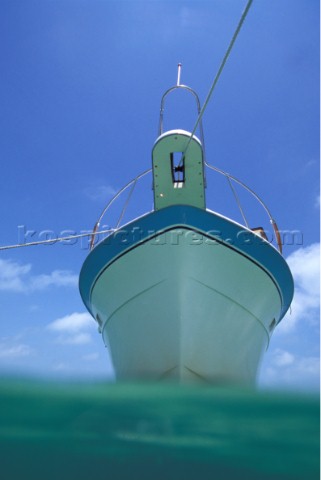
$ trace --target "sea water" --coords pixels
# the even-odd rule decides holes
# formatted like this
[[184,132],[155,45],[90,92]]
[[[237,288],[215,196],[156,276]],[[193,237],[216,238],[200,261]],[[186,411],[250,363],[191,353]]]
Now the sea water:
[[319,399],[315,396],[260,392],[216,386],[200,387],[177,386],[166,384],[72,384],[41,383],[33,381],[3,380],[0,384],[0,474],[2,479],[60,479],[95,479],[244,479],[248,480],[283,479],[319,479]]

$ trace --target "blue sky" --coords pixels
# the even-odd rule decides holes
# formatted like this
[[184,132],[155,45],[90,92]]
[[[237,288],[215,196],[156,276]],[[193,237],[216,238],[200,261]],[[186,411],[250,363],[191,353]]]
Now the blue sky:
[[[177,63],[183,62],[182,82],[194,88],[203,102],[245,5],[245,0],[180,1],[36,0],[3,0],[0,4],[0,93],[1,103],[0,126],[1,188],[0,193],[1,245],[45,239],[71,232],[79,234],[92,228],[105,204],[122,185],[151,165],[151,150],[157,135],[160,97],[165,90],[176,83]],[[203,118],[207,159],[211,163],[236,176],[253,188],[267,203],[281,230],[290,233],[283,249],[295,276],[296,294],[292,310],[275,332],[262,366],[259,383],[262,388],[317,389],[319,379],[319,2],[315,0],[255,0]],[[96,327],[83,306],[77,287],[79,270],[88,252],[87,240],[0,251],[0,299],[1,303],[0,368],[3,373],[58,378],[108,378],[113,375],[110,360]],[[181,92],[167,102],[164,127],[192,129],[196,116],[192,99]],[[241,221],[223,177],[208,173],[207,206]],[[150,210],[152,205],[151,181],[147,178],[135,194],[128,216]],[[240,197],[251,225],[269,228],[264,213],[249,197],[240,191]],[[116,208],[105,221],[110,226],[118,213]]]

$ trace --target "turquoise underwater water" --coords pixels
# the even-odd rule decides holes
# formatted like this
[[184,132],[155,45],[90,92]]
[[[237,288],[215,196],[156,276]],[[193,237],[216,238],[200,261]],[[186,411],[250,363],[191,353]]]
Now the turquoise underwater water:
[[69,384],[41,383],[33,381],[3,380],[0,384],[0,474],[2,479],[92,479],[240,479],[319,479],[319,397],[313,396],[267,393],[220,387],[186,387],[162,384]]

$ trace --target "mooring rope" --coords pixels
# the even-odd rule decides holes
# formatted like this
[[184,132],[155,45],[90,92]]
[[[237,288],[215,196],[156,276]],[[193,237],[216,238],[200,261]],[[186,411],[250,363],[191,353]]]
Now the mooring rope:
[[254,0],[249,0],[242,14],[236,29],[224,56],[217,73],[214,79],[204,103],[199,114],[193,129],[186,146],[184,151],[182,154],[182,160],[184,157],[188,149],[192,139],[207,107],[214,90],[223,70],[229,56],[243,24],[246,18],[252,4]]

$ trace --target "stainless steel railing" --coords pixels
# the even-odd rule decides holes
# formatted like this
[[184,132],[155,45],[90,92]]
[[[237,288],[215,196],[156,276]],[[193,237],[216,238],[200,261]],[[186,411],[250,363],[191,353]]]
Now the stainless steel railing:
[[[236,190],[234,187],[233,183],[237,184],[247,191],[263,208],[267,216],[275,234],[275,241],[281,254],[282,252],[282,243],[278,227],[269,209],[265,203],[256,192],[239,179],[228,173],[206,162],[205,161],[205,166],[210,170],[215,172],[223,176],[227,179],[235,201],[242,217],[245,226],[250,229],[248,220],[247,219]],[[113,204],[127,191],[127,195],[125,197],[121,211],[115,224],[111,231],[114,231],[120,228],[127,209],[138,181],[152,172],[152,168],[149,168],[138,175],[123,186],[108,202],[101,213],[93,229],[91,236],[90,249],[94,248],[95,239],[99,228],[103,219]]]

